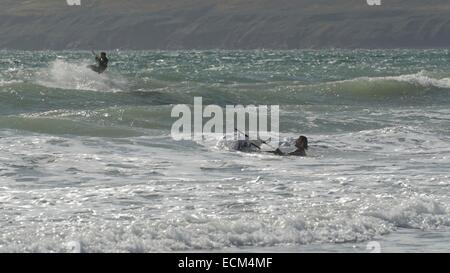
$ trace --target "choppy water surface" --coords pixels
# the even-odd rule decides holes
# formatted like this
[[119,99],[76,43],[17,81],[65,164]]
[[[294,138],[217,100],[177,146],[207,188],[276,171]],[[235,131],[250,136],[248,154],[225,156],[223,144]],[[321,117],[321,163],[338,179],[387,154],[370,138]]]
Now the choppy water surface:
[[[79,243],[83,252],[226,251],[323,251],[367,252],[366,244],[371,241],[380,241],[383,251],[448,251],[450,237],[450,65],[448,51],[442,50],[336,51],[268,51],[110,52],[111,67],[106,74],[98,75],[84,68],[93,60],[89,52],[30,52],[0,51],[0,252],[66,252]],[[307,158],[279,157],[261,153],[242,153],[231,150],[220,139],[208,138],[204,141],[174,141],[169,134],[174,119],[169,116],[174,103],[192,104],[194,96],[202,96],[204,104],[243,104],[280,105],[281,137],[287,145],[300,134],[307,135],[311,143]]]

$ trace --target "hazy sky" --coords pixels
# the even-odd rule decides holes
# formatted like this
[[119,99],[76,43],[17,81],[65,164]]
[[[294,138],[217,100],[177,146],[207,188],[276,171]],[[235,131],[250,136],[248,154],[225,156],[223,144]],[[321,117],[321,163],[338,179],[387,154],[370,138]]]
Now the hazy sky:
[[[225,48],[229,49],[270,48],[286,49],[299,48],[318,48],[341,47],[347,48],[438,47],[448,47],[450,43],[450,0],[425,1],[421,0],[382,0],[380,5],[368,5],[368,0],[172,0],[80,0],[80,5],[69,6],[68,0],[1,0],[0,21],[0,48],[31,49],[78,49],[101,48],[107,49],[118,48],[143,49],[196,49]],[[76,4],[77,0],[71,0],[70,4]]]

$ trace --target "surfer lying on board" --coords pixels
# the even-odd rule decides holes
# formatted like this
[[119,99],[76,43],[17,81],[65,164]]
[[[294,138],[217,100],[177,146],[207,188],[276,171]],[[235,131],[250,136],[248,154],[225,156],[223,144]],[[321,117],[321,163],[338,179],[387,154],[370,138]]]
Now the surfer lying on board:
[[101,73],[103,73],[107,68],[109,60],[108,59],[105,52],[101,52],[100,56],[99,56],[93,51],[91,52],[95,55],[95,59],[98,65],[97,66],[93,65],[88,66],[90,69],[100,74]]
[[[307,137],[303,136],[299,136],[295,143],[295,147],[298,149],[293,152],[289,153],[285,153],[283,152],[278,148],[274,151],[266,151],[269,153],[282,156],[306,156],[306,151],[308,148],[308,141]],[[259,150],[261,150],[261,147],[253,142],[249,140],[249,136],[240,131],[236,129],[234,131],[239,132],[245,135],[246,139],[244,140],[239,140],[235,148],[237,150],[245,152],[251,151],[251,147],[255,147]],[[260,140],[258,140],[262,143],[274,148],[273,146],[269,145],[266,141]]]

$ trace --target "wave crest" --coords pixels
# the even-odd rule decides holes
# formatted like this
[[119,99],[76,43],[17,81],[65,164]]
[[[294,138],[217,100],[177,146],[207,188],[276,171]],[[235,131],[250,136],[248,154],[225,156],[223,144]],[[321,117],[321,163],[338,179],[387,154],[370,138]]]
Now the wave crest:
[[422,95],[434,89],[450,89],[450,78],[435,78],[429,75],[424,71],[414,74],[409,74],[397,76],[375,77],[361,77],[353,79],[326,83],[322,90],[329,91],[336,93],[349,93],[353,95],[368,96],[387,96],[391,97],[398,96],[409,96]]
[[103,91],[121,91],[125,90],[127,82],[123,78],[108,71],[107,73],[99,74],[92,71],[87,67],[89,63],[85,62],[70,63],[60,59],[58,59],[51,63],[49,67],[39,70],[35,76],[35,82],[40,85],[51,88],[78,90]]

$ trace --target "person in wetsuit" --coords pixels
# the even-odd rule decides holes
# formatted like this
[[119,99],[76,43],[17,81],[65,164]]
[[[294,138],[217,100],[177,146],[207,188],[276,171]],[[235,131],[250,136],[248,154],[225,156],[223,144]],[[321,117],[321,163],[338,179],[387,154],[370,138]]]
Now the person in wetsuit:
[[102,73],[107,69],[109,60],[108,59],[105,52],[101,52],[100,56],[97,55],[93,52],[95,56],[95,59],[98,65],[97,66],[93,65],[90,65],[89,68],[98,73]]
[[[302,157],[306,156],[306,151],[308,148],[308,141],[307,137],[303,136],[299,136],[295,143],[295,147],[298,149],[293,152],[289,153],[285,153],[280,150],[279,148],[274,151],[267,151],[265,152],[269,153],[281,156],[302,156]],[[236,144],[234,148],[236,150],[244,152],[251,152],[252,150],[252,145],[260,150],[262,148],[256,144],[252,142],[247,138],[244,140],[239,140]]]
[[276,155],[285,156],[306,156],[306,151],[308,148],[308,141],[307,137],[303,136],[301,136],[296,140],[295,145],[297,149],[296,151],[289,153],[283,153],[279,148],[274,151],[270,151],[269,153],[272,153]]

